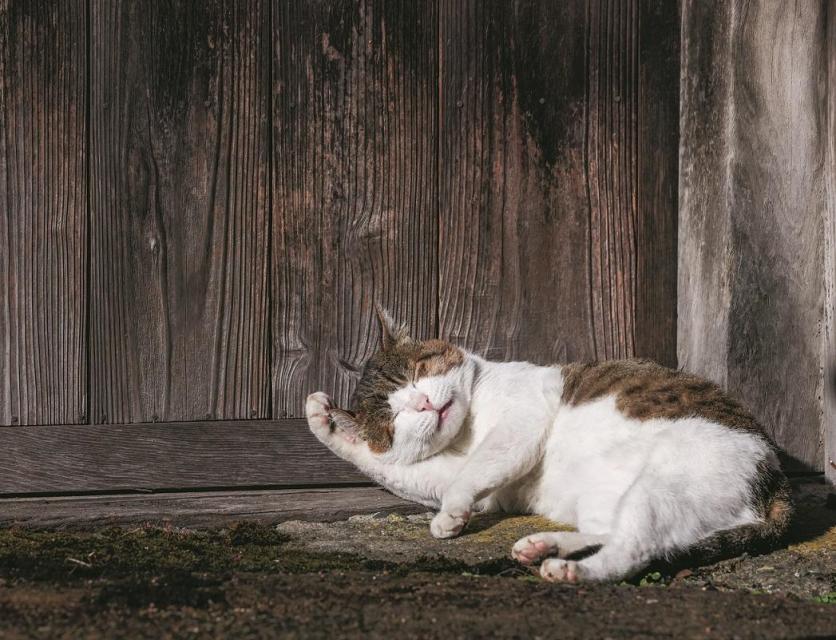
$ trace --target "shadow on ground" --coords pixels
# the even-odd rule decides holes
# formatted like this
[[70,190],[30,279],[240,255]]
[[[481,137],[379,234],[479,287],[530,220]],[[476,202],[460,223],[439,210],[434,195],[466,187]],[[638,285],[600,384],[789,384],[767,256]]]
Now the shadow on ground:
[[244,523],[222,530],[199,531],[149,526],[76,532],[0,530],[0,637],[377,637],[395,635],[406,638],[497,637],[727,637],[732,638],[833,637],[836,621],[836,510],[826,507],[826,486],[807,482],[796,487],[799,516],[788,546],[765,556],[735,558],[707,567],[690,567],[674,575],[660,571],[643,576],[635,584],[566,586],[545,583],[506,557],[511,544],[522,535],[557,526],[539,517],[478,517],[459,539],[437,542],[428,535],[428,515],[375,514],[333,523],[286,522],[276,527]]

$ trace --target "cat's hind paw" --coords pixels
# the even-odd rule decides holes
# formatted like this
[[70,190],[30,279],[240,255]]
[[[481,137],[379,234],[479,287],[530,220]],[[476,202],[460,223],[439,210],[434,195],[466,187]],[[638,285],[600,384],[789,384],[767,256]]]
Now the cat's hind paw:
[[525,565],[531,564],[540,559],[550,556],[555,556],[565,559],[584,551],[592,551],[607,543],[609,535],[564,531],[557,532],[542,532],[531,534],[517,541],[512,548],[511,553],[512,558]]
[[527,536],[517,541],[513,546],[511,551],[511,555],[513,559],[525,565],[530,565],[534,563],[538,560],[555,552],[558,548],[553,539],[555,537],[550,533],[539,533]]
[[575,561],[556,558],[548,558],[541,564],[540,571],[541,577],[545,580],[555,582],[576,583],[583,580],[583,572],[581,567]]
[[435,516],[431,522],[430,527],[431,534],[438,539],[443,539],[455,537],[459,534],[467,523],[470,517],[469,511],[457,514],[441,511]]

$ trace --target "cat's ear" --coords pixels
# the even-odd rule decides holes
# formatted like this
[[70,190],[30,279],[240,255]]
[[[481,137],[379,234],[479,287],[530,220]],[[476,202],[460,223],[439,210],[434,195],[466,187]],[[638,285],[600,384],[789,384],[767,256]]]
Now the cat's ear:
[[332,408],[329,414],[331,420],[337,429],[341,431],[345,438],[354,443],[359,438],[360,432],[359,425],[354,414],[352,412],[337,408]]
[[375,309],[379,320],[381,333],[381,348],[386,351],[398,344],[409,340],[408,331],[405,325],[395,322],[389,312],[379,304],[375,304]]

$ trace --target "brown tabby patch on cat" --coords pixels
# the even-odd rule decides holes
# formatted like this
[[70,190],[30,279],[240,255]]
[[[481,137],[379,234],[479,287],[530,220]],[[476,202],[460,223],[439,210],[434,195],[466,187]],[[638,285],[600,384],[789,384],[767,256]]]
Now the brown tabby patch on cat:
[[615,395],[617,409],[628,417],[640,420],[647,420],[656,418],[675,419],[690,417],[700,417],[732,428],[761,434],[764,438],[769,439],[761,425],[738,403],[721,390],[716,384],[696,376],[667,368],[648,360],[622,360],[583,364],[572,364],[563,366],[564,385],[562,400],[566,404],[577,405],[609,395]]
[[393,416],[388,401],[388,395],[418,378],[444,374],[463,363],[464,355],[460,349],[442,340],[416,341],[407,339],[399,341],[377,352],[366,364],[351,403],[355,409],[361,435],[373,452],[382,453],[390,448],[394,437]]
[[452,369],[462,364],[464,360],[464,353],[457,347],[442,340],[430,340],[419,344],[424,348],[419,353],[416,362],[416,378],[426,377],[446,374]]

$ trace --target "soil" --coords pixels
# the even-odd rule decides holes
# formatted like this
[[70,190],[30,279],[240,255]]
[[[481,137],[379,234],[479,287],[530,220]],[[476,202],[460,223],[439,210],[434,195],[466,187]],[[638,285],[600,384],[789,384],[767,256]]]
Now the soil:
[[520,536],[555,525],[536,517],[478,518],[458,540],[434,541],[427,531],[427,515],[375,514],[333,523],[284,522],[277,527],[245,522],[223,529],[197,530],[149,525],[131,529],[96,529],[89,531],[0,530],[0,638],[348,637],[449,638],[467,637],[572,638],[674,637],[679,638],[836,638],[836,511],[825,504],[827,489],[819,484],[799,488],[799,516],[789,545],[768,555],[730,559],[708,567],[660,567],[623,584],[565,585],[546,583],[506,557],[510,544]]

